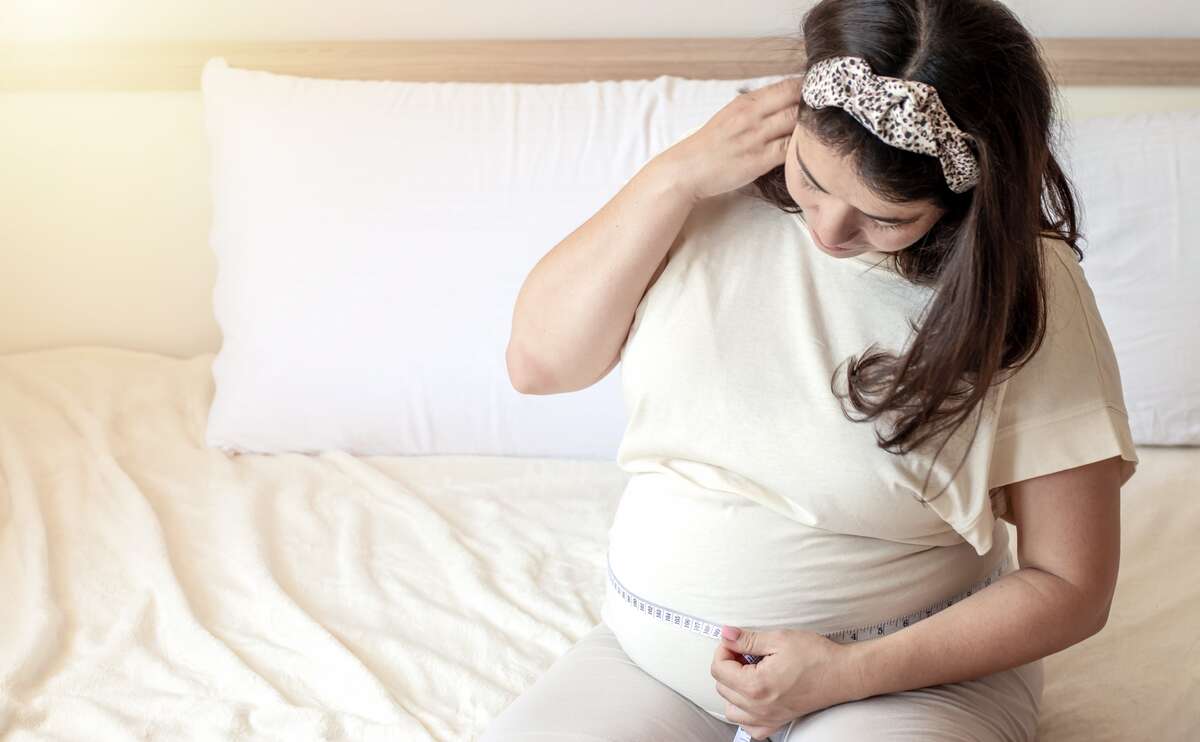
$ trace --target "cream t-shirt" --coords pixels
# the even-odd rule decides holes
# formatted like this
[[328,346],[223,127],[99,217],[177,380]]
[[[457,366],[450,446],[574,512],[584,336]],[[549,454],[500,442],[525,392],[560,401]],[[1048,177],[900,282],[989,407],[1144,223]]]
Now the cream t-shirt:
[[[1117,361],[1091,291],[1071,249],[1060,240],[1045,238],[1049,315],[1046,339],[1030,364],[991,390],[981,408],[976,440],[956,473],[976,418],[970,418],[928,471],[933,449],[900,457],[877,447],[874,421],[851,422],[829,388],[837,365],[874,344],[892,351],[903,351],[933,290],[909,283],[873,254],[836,258],[816,247],[802,219],[756,197],[749,185],[697,203],[669,250],[667,266],[636,309],[620,367],[628,420],[616,461],[631,476],[609,533],[609,562],[627,588],[653,601],[702,618],[747,626],[800,626],[822,631],[890,617],[948,596],[985,575],[1008,550],[1003,485],[1119,455],[1134,467],[1138,459],[1127,421]],[[916,499],[928,474],[927,504]]]

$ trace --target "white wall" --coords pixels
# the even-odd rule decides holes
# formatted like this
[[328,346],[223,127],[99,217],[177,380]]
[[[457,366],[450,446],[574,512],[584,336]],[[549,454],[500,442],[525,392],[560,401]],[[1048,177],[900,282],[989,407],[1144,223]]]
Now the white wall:
[[[0,0],[0,40],[89,38],[102,39],[161,39],[514,38],[633,36],[754,36],[796,32],[801,13],[816,3],[812,0],[743,0],[736,2],[681,0],[611,0],[587,3],[552,0],[473,0],[450,2],[443,0],[185,0]],[[1187,0],[1010,0],[1006,2],[1038,36],[1200,36],[1200,1]]]

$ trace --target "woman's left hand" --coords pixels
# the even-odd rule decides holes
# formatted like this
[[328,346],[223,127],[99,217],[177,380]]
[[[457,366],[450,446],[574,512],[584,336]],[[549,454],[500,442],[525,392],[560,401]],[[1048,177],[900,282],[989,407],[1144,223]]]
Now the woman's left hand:
[[[711,670],[718,692],[727,702],[724,713],[729,722],[739,724],[756,739],[765,739],[795,718],[856,698],[856,670],[851,664],[849,646],[840,644],[814,632],[790,629],[754,631],[725,626],[714,654]],[[757,663],[748,663],[742,654],[763,656]]]

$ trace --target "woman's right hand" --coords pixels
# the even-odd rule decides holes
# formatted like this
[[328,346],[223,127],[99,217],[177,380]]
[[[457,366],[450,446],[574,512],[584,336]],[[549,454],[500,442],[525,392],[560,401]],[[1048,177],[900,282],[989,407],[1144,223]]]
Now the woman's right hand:
[[720,110],[696,132],[674,144],[658,156],[678,174],[679,185],[697,201],[739,188],[784,163],[789,142],[796,125],[802,96],[803,76],[787,78],[739,95]]

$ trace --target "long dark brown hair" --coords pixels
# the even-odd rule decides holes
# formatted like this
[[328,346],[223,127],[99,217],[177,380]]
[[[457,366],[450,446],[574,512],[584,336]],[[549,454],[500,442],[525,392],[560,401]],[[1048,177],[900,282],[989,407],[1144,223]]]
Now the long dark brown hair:
[[[984,400],[990,386],[1007,378],[1001,372],[1021,367],[1040,347],[1045,332],[1046,304],[1041,236],[1064,240],[1082,261],[1073,187],[1051,151],[1058,135],[1060,101],[1036,40],[1007,7],[994,0],[823,0],[803,15],[803,68],[832,56],[862,56],[876,74],[932,84],[957,127],[974,136],[981,177],[974,188],[958,195],[948,188],[937,158],[889,146],[838,106],[815,110],[800,102],[798,122],[824,144],[849,159],[861,180],[883,199],[893,202],[932,200],[947,211],[918,242],[888,256],[892,269],[908,280],[935,288],[919,326],[910,320],[914,333],[904,353],[877,351],[847,358],[846,393],[838,392],[836,372],[830,386],[848,418],[847,397],[863,422],[892,414],[892,433],[875,432],[879,447],[903,455],[946,431],[942,446]],[[758,196],[793,214],[802,211],[789,194],[782,164],[753,181]]]

